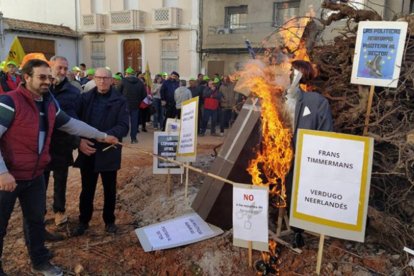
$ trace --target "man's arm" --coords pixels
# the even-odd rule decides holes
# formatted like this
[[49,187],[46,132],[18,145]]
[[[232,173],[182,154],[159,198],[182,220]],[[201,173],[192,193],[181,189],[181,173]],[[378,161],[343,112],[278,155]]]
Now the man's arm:
[[[15,110],[13,109],[15,108],[13,100],[9,96],[5,95],[0,95],[0,139],[7,130],[10,125],[14,119]],[[10,192],[14,191],[16,187],[16,183],[14,177],[9,173],[3,158],[0,151],[0,191],[6,191]]]
[[115,144],[120,143],[116,137],[112,136],[100,131],[93,127],[79,120],[70,117],[63,111],[59,109],[56,116],[55,128],[72,135],[84,137],[98,140],[98,141],[107,143],[111,144]]

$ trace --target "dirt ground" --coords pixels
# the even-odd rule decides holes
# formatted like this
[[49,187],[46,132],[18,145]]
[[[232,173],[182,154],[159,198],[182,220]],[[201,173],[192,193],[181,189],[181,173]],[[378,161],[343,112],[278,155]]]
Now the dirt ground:
[[[81,187],[79,169],[71,169],[68,183],[67,200],[67,213],[70,221],[64,226],[58,228],[53,225],[52,198],[52,188],[48,192],[48,201],[47,228],[51,231],[56,231],[65,235],[66,240],[46,244],[54,254],[53,262],[63,268],[66,275],[256,275],[256,269],[247,267],[248,258],[247,249],[232,246],[232,231],[227,231],[217,237],[198,243],[177,248],[146,253],[142,249],[134,229],[181,215],[192,210],[190,205],[205,178],[195,173],[190,173],[189,200],[184,200],[184,187],[179,176],[172,176],[173,182],[171,196],[167,196],[166,175],[152,175],[152,157],[138,152],[137,148],[152,151],[152,129],[147,133],[140,133],[138,137],[139,143],[131,145],[127,138],[123,152],[122,168],[119,172],[117,189],[116,222],[119,227],[118,234],[107,234],[104,230],[104,224],[101,217],[103,201],[102,185],[98,185],[95,201],[95,211],[88,231],[82,237],[70,237],[71,230],[76,226],[78,215],[78,199]],[[412,266],[406,264],[403,254],[393,254],[376,244],[376,237],[370,235],[368,227],[366,243],[359,243],[330,238],[325,241],[322,269],[321,275],[414,275]],[[3,255],[4,269],[10,275],[31,275],[29,260],[23,237],[21,211],[17,203],[8,228]],[[297,254],[287,248],[280,245],[279,268],[280,275],[312,275],[315,270],[319,238],[305,233],[306,244],[301,255]],[[194,166],[205,169],[209,167],[214,159],[212,149],[223,142],[225,138],[207,136],[198,138],[198,158]],[[261,260],[261,253],[253,251],[253,262]],[[288,241],[291,237],[287,236],[284,240]]]

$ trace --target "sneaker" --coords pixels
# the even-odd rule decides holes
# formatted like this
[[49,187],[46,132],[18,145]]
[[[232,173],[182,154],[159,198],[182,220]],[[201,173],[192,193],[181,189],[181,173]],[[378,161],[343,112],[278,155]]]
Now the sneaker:
[[74,230],[72,233],[72,236],[79,236],[83,235],[88,228],[88,224],[80,223],[79,224]]
[[137,139],[131,139],[131,144],[135,144],[139,142],[138,141]]
[[55,242],[57,241],[61,241],[65,239],[64,236],[58,233],[53,233],[46,230],[45,231],[45,241]]
[[41,273],[42,275],[49,276],[63,276],[63,272],[61,268],[52,264],[48,261],[38,266],[33,266],[32,268],[32,272],[35,273]]
[[115,233],[117,232],[118,228],[114,223],[109,223],[111,224],[107,224],[105,227],[105,231],[108,233],[116,234]]
[[67,222],[68,220],[68,219],[67,215],[63,212],[56,212],[55,215],[55,219],[54,217],[55,223],[56,224],[54,225],[59,226]]

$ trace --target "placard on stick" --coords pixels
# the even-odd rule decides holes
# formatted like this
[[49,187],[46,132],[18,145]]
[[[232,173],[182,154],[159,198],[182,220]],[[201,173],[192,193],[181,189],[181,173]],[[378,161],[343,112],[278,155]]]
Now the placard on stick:
[[373,147],[373,138],[335,133],[300,129],[298,133],[296,151],[293,189],[291,205],[290,225],[329,236],[362,242],[364,241],[372,165]]
[[[171,134],[164,132],[154,132],[154,141],[153,150],[154,154],[156,154],[165,158],[176,159],[176,155],[178,142],[178,133],[171,133]],[[181,167],[177,164],[163,160],[153,157],[153,174],[183,174],[183,167]]]
[[351,83],[364,85],[368,85],[386,87],[397,87],[400,73],[400,68],[404,50],[408,23],[407,22],[367,21],[358,22],[358,28],[351,79]]
[[238,184],[233,186],[233,244],[240,247],[249,248],[249,242],[252,242],[252,249],[263,251],[269,251],[268,238],[268,202],[269,198],[268,187]]
[[178,146],[177,155],[177,160],[182,161],[188,162],[192,162],[196,161],[197,149],[197,133],[198,111],[198,106],[199,96],[185,101],[182,103],[180,125],[180,130]]

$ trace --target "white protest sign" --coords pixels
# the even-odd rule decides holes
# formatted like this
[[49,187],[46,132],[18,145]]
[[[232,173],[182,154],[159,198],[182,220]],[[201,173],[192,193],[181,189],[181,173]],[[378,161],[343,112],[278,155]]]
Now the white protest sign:
[[366,21],[358,22],[358,30],[355,49],[352,72],[351,79],[351,83],[357,84],[377,86],[388,87],[397,87],[400,73],[401,63],[403,55],[406,37],[408,22]]
[[240,245],[240,242],[235,242],[238,240],[258,242],[259,243],[253,243],[251,248],[263,251],[268,251],[268,203],[269,195],[267,187],[263,187],[259,186],[238,184],[233,187],[233,232],[234,244],[237,246],[248,247],[246,242],[246,246]]
[[223,233],[221,229],[215,226],[207,224],[197,213],[191,213],[179,217],[155,224],[136,229],[135,231],[145,252],[164,249],[171,248],[193,243],[213,237]]
[[[154,136],[153,153],[162,157],[175,160],[176,158],[176,154],[178,142],[178,133],[171,133],[171,134],[164,132],[154,132]],[[177,164],[163,160],[153,157],[153,174],[183,174],[183,167],[181,167]]]
[[373,138],[329,132],[299,129],[296,147],[294,177],[291,205],[290,225],[334,237],[364,242],[365,227],[368,204],[373,150]]
[[180,127],[180,131],[178,147],[177,154],[177,159],[181,161],[192,162],[196,161],[197,137],[198,108],[199,97],[195,97],[186,101],[182,103]]

